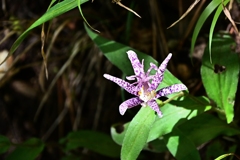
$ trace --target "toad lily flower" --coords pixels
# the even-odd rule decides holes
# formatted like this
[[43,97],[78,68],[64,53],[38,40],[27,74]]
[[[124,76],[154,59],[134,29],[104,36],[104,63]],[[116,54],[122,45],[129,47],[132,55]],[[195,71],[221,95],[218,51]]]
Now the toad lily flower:
[[[163,88],[158,91],[156,91],[158,86],[162,82],[164,73],[165,69],[166,71],[167,64],[170,59],[172,55],[170,52],[169,54],[159,67],[159,69],[155,64],[151,63],[150,62],[150,67],[146,73],[144,71],[144,66],[143,62],[143,59],[141,64],[139,60],[139,59],[134,51],[129,50],[127,53],[128,57],[132,64],[135,75],[130,76],[126,77],[128,80],[137,80],[136,82],[132,84],[121,79],[107,74],[102,75],[107,79],[114,82],[124,89],[128,92],[136,96],[136,97],[127,100],[122,103],[119,107],[119,111],[121,115],[124,115],[127,109],[134,107],[141,104],[143,106],[149,106],[155,111],[156,111],[159,117],[162,117],[162,114],[156,101],[157,98],[168,95],[173,93],[182,91],[183,90],[187,90],[187,87],[183,84],[176,84]],[[156,71],[155,75],[149,75],[152,69],[156,70]]]

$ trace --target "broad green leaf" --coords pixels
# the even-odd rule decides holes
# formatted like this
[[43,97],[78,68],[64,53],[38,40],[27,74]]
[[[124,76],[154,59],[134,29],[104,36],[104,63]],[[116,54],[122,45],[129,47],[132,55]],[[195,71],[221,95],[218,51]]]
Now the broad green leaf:
[[172,132],[164,136],[164,140],[166,144],[167,147],[173,156],[178,160],[199,160],[201,159],[197,149],[196,148],[194,144],[186,135],[187,134],[182,133],[176,126],[172,131]]
[[123,140],[123,143],[121,151],[121,159],[126,160],[132,160],[137,159],[137,158],[141,151],[144,147],[147,141],[150,129],[151,129],[152,125],[155,120],[156,116],[151,108],[147,106],[148,107],[141,107],[140,111],[138,112],[130,123],[127,130]]
[[234,115],[234,109],[235,95],[237,90],[237,86],[239,77],[239,58],[237,54],[232,51],[235,43],[233,41],[230,37],[227,38],[219,37],[214,39],[213,38],[212,57],[212,63],[209,62],[209,54],[208,50],[205,50],[201,69],[201,73],[203,84],[209,97],[215,102],[218,107],[225,111],[226,117],[228,123],[232,122]]
[[[65,0],[63,1],[58,3],[52,7],[44,14],[29,27],[26,31],[22,33],[14,43],[11,48],[10,50],[10,54],[11,54],[17,49],[20,44],[26,37],[31,30],[40,25],[62,14],[77,7],[77,1],[75,0]],[[81,0],[81,4],[82,4],[88,1],[89,0]]]
[[0,154],[4,153],[8,150],[11,145],[11,144],[10,140],[6,137],[2,135],[0,135]]
[[68,151],[81,147],[83,147],[88,148],[88,149],[98,153],[104,155],[111,157],[119,157],[120,155],[120,146],[114,143],[110,136],[107,135],[103,133],[92,131],[86,131],[82,130],[84,131],[78,131],[69,133],[66,137],[60,140],[60,143],[64,145],[65,146],[65,150]]
[[44,143],[39,139],[35,138],[32,138],[28,140],[21,144],[19,144],[17,145],[15,150],[5,159],[7,160],[32,160],[36,159],[37,156],[43,151],[44,147]]
[[[125,134],[126,134],[127,128],[129,125],[129,123],[125,123],[127,124],[122,125],[124,124],[116,124],[112,126],[111,127],[111,134],[112,138],[117,144],[122,145]],[[153,141],[149,142],[145,145],[143,149],[146,150],[154,152],[162,152],[167,151],[167,149],[163,140],[164,139],[158,138],[160,139],[157,139]]]
[[[223,6],[221,5],[219,5],[216,11],[211,24],[209,35],[209,50],[210,58],[210,62],[212,62],[211,58],[211,54],[212,40],[214,29],[218,19],[223,10]],[[229,3],[230,0],[227,0],[226,2],[225,0],[223,4],[226,5],[228,3]]]
[[187,96],[181,101],[171,101],[172,104],[167,104],[160,108],[163,114],[163,117],[161,118],[156,119],[156,120],[153,125],[149,135],[148,141],[150,141],[154,140],[163,135],[170,133],[173,129],[175,127],[192,118],[197,116],[202,113],[210,109],[211,109],[211,107],[207,98],[203,97],[197,97]]
[[210,15],[222,1],[223,0],[212,0],[204,10],[200,16],[194,29],[191,43],[191,49],[190,53],[193,53],[194,48],[198,35],[199,34],[202,27],[206,20]]
[[194,143],[196,147],[213,139],[220,135],[222,135],[231,136],[240,134],[240,130],[229,125],[225,122],[214,116],[209,114],[202,114],[186,122],[178,127],[183,133],[187,135],[189,139],[191,139]]
[[[108,59],[111,63],[118,67],[122,72],[129,76],[133,74],[133,69],[129,60],[126,51],[131,50],[135,51],[138,56],[140,60],[144,59],[145,69],[145,70],[149,68],[151,62],[157,65],[158,65],[157,61],[150,56],[140,52],[130,47],[114,41],[106,39],[95,33],[91,30],[85,25],[85,28],[87,32],[90,37],[103,53]],[[171,74],[167,69],[164,74],[164,78],[162,83],[160,84],[159,88],[161,88],[169,86],[173,84],[182,83],[178,79]]]
[[[157,117],[151,129],[147,142],[149,142],[157,139],[163,135],[167,134],[171,132],[173,128],[201,114],[206,111],[211,109],[210,103],[208,99],[205,97],[197,97],[187,96],[181,101],[172,101],[160,108],[163,114],[163,118],[159,118]],[[114,141],[120,145],[122,144],[127,128],[129,124],[130,123],[127,123],[123,125],[115,125],[111,127],[111,134]],[[119,130],[121,131],[116,131]]]

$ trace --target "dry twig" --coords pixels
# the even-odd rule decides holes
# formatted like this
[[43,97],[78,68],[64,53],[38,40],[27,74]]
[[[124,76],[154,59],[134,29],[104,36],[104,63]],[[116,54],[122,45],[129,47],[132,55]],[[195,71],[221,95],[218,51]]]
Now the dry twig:
[[124,8],[131,12],[140,18],[142,17],[136,13],[136,12],[129,8],[124,5],[120,2],[122,0],[112,0],[112,3],[115,3]]

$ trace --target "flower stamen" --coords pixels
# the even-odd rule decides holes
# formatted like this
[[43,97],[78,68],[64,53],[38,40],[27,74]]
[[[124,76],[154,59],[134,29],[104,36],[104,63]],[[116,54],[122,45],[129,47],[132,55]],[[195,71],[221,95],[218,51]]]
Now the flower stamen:
[[144,86],[142,86],[138,92],[139,98],[145,102],[147,102],[155,98],[156,94],[156,91],[155,90],[149,91],[144,89]]

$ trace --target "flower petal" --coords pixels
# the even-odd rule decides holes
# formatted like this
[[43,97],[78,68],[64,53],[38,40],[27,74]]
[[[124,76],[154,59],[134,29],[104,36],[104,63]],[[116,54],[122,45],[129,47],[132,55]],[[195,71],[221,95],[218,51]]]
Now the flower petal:
[[187,87],[183,84],[175,84],[170,86],[169,86],[162,89],[157,92],[156,97],[157,98],[168,95],[174,93],[179,92],[185,90],[187,90]]
[[156,111],[159,117],[161,118],[163,116],[161,111],[160,110],[158,105],[154,99],[153,101],[149,101],[147,104],[155,111]]
[[170,52],[168,55],[159,67],[154,77],[153,78],[152,82],[150,83],[152,83],[151,88],[152,90],[156,90],[160,83],[162,82],[163,78],[164,72],[166,69],[168,63],[172,56],[172,55]]
[[125,101],[119,106],[119,111],[121,115],[125,115],[124,114],[128,108],[131,108],[141,104],[143,102],[138,98],[140,97],[134,97],[136,98],[132,98]]
[[144,70],[143,63],[141,64],[138,58],[136,53],[134,51],[130,50],[128,52],[127,50],[128,57],[131,62],[134,72],[137,77],[138,79],[138,77],[142,77],[143,73],[144,75]]
[[114,82],[119,85],[119,86],[123,88],[128,92],[132,94],[137,96],[137,94],[136,87],[133,85],[119,78],[106,74],[102,75],[107,79]]

